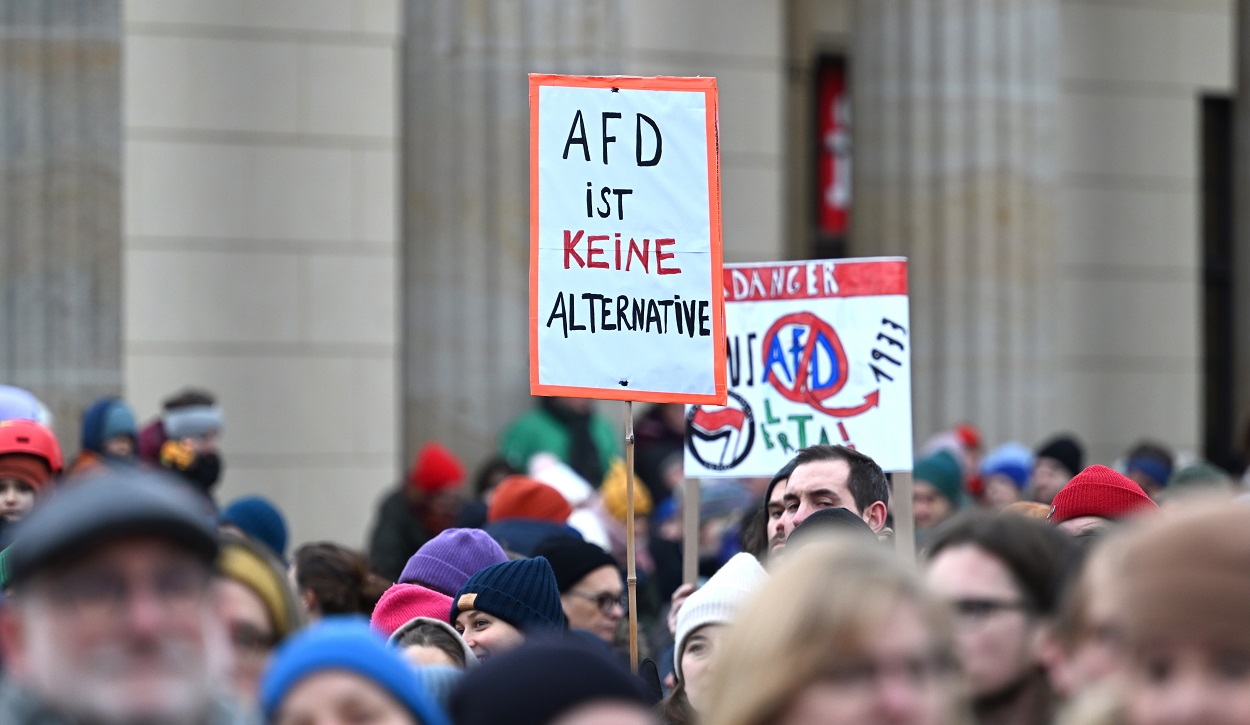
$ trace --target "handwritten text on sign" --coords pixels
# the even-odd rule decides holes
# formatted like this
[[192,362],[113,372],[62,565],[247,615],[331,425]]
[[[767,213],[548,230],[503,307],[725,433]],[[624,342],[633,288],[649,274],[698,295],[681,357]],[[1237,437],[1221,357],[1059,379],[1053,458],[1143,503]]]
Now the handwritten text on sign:
[[911,470],[910,341],[906,259],[884,258],[726,266],[724,273],[728,353],[729,401],[725,406],[694,405],[687,410],[686,476],[773,476],[801,448],[814,444],[847,444],[873,457],[887,471]]
[[725,385],[720,247],[719,185],[715,137],[716,87],[713,79],[531,77],[532,151],[531,388],[535,394],[678,402],[723,401]]

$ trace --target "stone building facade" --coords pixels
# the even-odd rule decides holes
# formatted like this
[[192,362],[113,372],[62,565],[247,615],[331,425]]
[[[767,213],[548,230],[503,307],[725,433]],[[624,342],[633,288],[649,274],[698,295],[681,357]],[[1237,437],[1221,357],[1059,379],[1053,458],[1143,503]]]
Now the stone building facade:
[[213,389],[226,407],[224,496],[262,491],[290,510],[296,540],[330,538],[360,544],[380,492],[395,482],[422,441],[441,438],[474,465],[491,451],[501,425],[527,407],[527,72],[716,76],[720,88],[725,259],[736,262],[808,257],[831,249],[816,225],[819,76],[831,58],[847,69],[852,169],[850,227],[834,249],[850,255],[905,254],[912,259],[915,431],[920,438],[955,421],[975,420],[993,443],[1071,430],[1087,441],[1093,461],[1108,462],[1141,436],[1196,452],[1230,441],[1250,399],[1250,334],[1219,346],[1219,323],[1246,326],[1229,303],[1211,305],[1212,277],[1240,278],[1227,258],[1211,254],[1209,206],[1220,180],[1203,150],[1227,148],[1250,112],[1228,115],[1237,75],[1237,3],[1227,0],[309,0],[98,0],[58,3],[15,0],[0,13],[0,54],[17,62],[0,64],[0,209],[0,379],[34,389],[53,404],[64,440],[76,441],[76,410],[100,392],[122,392],[145,418],[155,414],[161,398],[188,383]]

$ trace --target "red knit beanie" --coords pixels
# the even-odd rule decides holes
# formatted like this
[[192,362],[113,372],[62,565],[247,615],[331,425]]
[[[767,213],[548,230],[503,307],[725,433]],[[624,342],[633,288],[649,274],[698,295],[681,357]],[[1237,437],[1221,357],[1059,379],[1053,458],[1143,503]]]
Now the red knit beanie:
[[440,593],[415,584],[395,584],[389,588],[379,600],[372,613],[370,624],[373,629],[382,633],[388,637],[406,623],[417,617],[426,617],[448,623],[453,602],[452,598]]
[[495,490],[487,514],[488,522],[514,518],[548,521],[562,525],[572,513],[572,506],[555,488],[525,476],[515,475],[504,479]]
[[463,466],[453,453],[440,443],[430,441],[418,452],[409,476],[409,484],[426,493],[434,493],[459,486],[464,481],[465,473]]
[[0,454],[0,479],[7,478],[13,478],[29,486],[38,493],[51,478],[53,474],[46,460],[37,456],[23,453]]
[[1095,516],[1111,519],[1118,519],[1138,512],[1158,510],[1158,505],[1147,496],[1138,484],[1125,476],[1105,466],[1092,464],[1078,474],[1056,495],[1048,521],[1053,524],[1083,516]]

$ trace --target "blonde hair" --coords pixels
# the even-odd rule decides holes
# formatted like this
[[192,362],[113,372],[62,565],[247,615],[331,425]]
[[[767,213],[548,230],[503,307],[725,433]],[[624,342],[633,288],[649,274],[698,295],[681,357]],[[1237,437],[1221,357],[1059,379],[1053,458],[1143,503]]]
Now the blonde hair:
[[[774,576],[761,587],[728,631],[709,685],[709,702],[713,704],[703,721],[717,725],[766,725],[779,718],[806,687],[825,678],[829,673],[858,659],[869,649],[868,635],[890,617],[900,603],[915,606],[941,658],[954,663],[953,625],[947,608],[927,592],[921,581],[879,546],[832,536],[828,541],[814,542],[794,552],[787,551]],[[963,721],[958,715],[963,702],[956,679],[950,679],[950,723]]]

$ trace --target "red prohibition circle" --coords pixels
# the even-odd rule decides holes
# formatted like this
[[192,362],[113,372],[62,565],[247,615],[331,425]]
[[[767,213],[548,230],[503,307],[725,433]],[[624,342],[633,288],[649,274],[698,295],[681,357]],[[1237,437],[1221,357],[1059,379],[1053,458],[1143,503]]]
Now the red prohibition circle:
[[[784,398],[793,402],[806,403],[819,409],[823,407],[823,401],[837,394],[845,385],[849,378],[846,354],[839,338],[831,325],[809,312],[797,312],[785,315],[775,321],[765,334],[763,344],[765,369],[770,383]],[[784,387],[767,364],[767,356],[775,338],[783,328],[790,325],[805,326],[810,330],[795,372],[792,388]],[[815,352],[816,341],[820,335],[824,335],[831,345],[838,367],[839,379],[828,390],[816,391],[810,387],[811,359]]]

